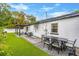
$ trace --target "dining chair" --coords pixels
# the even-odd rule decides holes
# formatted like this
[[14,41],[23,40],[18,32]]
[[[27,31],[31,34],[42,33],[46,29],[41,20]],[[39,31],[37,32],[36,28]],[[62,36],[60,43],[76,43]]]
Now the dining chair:
[[65,51],[67,49],[66,45],[67,41],[61,41],[61,51]]
[[76,56],[76,49],[75,44],[77,40],[76,38],[75,40],[70,42],[69,44],[69,41],[66,45],[68,50],[68,55],[71,56]]
[[45,37],[44,36],[43,42],[44,44],[43,48],[46,44],[48,48],[48,50],[50,50],[50,46],[51,44],[49,38]]
[[53,38],[52,47],[52,49],[53,47],[56,51],[57,49],[58,55],[61,50],[61,42],[57,39],[59,38]]

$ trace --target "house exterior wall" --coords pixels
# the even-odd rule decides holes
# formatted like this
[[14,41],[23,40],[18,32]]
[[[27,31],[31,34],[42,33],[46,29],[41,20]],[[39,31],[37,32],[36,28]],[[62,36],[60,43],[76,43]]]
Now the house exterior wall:
[[[33,36],[41,37],[41,35],[46,35],[45,30],[46,27],[47,31],[47,35],[55,36],[63,38],[67,38],[67,39],[75,41],[73,40],[77,39],[77,44],[75,45],[79,47],[79,17],[72,17],[74,18],[70,18],[61,20],[55,21],[44,23],[39,24],[38,26],[39,26],[36,32],[34,26],[34,25],[29,26],[29,32],[31,32],[35,35]],[[51,32],[51,24],[53,23],[58,23],[58,35],[50,34]]]
[[44,33],[45,26],[44,22],[43,24],[38,24],[38,28],[36,30],[35,25],[28,26],[28,32],[32,32],[34,36],[41,37],[41,35],[44,35],[45,31]]
[[26,32],[26,25],[23,29],[23,32]]
[[69,40],[75,41],[73,40],[77,39],[76,46],[78,46],[79,48],[79,17],[75,17],[73,18],[65,19],[57,21],[52,22],[48,22],[50,23],[47,27],[47,29],[49,33],[51,33],[51,30],[48,30],[49,29],[51,29],[51,24],[54,23],[58,23],[58,34],[60,35],[48,34],[50,35],[59,37],[66,38]]
[[38,29],[36,33],[35,31],[36,36],[40,37],[42,37],[40,36],[45,34],[45,23],[40,24],[38,25]]

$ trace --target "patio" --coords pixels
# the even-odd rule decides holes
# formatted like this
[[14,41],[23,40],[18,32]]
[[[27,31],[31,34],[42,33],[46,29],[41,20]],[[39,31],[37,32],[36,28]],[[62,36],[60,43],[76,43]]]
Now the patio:
[[59,54],[58,54],[57,50],[53,49],[51,50],[50,51],[46,45],[44,47],[44,45],[41,41],[41,39],[33,36],[31,37],[25,35],[21,35],[21,37],[27,40],[42,50],[46,52],[51,56],[68,56],[68,51],[67,50],[62,52],[61,50]]

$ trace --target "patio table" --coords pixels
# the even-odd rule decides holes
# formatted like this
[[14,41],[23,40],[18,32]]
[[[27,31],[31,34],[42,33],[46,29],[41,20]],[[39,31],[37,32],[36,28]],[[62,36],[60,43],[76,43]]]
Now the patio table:
[[[62,47],[65,47],[65,43],[66,44],[68,40],[66,38],[62,38],[53,36],[45,36],[43,37],[49,38],[50,44],[49,46],[52,48],[52,45],[55,49],[56,47],[58,51],[58,55],[60,50],[66,50]],[[54,42],[56,41],[52,41],[56,39],[58,41],[58,45],[57,46]],[[59,45],[59,43],[60,43],[60,44]]]
[[52,36],[43,36],[49,38],[51,44],[53,39],[57,39],[57,40],[62,42],[66,42],[69,41],[65,38],[63,38]]

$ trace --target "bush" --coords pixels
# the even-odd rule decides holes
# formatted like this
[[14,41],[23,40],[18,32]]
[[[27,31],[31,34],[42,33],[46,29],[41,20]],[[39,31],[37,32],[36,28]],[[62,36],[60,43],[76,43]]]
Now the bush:
[[11,56],[13,53],[9,46],[5,44],[1,44],[0,47],[0,56]]
[[8,45],[6,43],[6,37],[7,33],[4,33],[2,28],[0,28],[0,56],[8,56],[12,55],[13,52],[12,51]]

